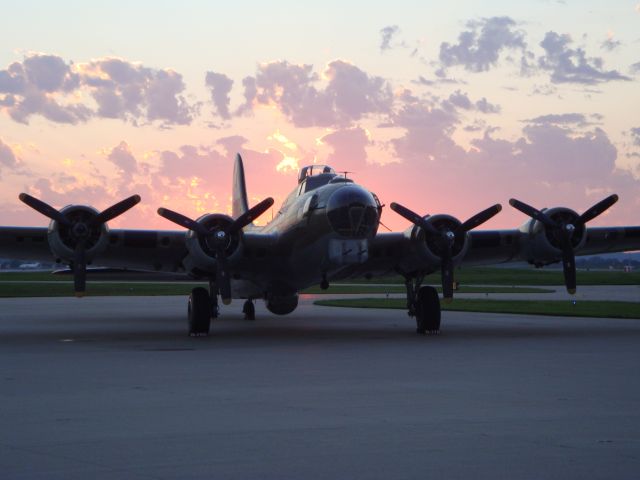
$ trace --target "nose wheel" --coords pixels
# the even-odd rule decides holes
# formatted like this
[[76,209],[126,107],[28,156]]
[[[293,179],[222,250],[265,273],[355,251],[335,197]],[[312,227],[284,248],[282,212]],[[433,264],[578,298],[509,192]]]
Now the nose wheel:
[[254,321],[255,319],[255,306],[252,300],[248,298],[244,303],[242,312],[244,313],[244,319],[248,321]]

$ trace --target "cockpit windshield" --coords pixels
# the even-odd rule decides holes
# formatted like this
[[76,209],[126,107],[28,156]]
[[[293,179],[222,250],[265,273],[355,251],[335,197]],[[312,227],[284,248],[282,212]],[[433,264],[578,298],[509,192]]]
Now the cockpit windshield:
[[298,183],[300,183],[309,177],[326,174],[330,174],[335,177],[336,173],[335,170],[331,167],[327,165],[310,165],[302,168],[299,173],[298,179]]

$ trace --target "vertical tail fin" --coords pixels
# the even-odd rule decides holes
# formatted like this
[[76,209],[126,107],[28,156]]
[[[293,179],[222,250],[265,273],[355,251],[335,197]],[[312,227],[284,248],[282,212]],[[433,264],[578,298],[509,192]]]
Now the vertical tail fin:
[[248,204],[245,179],[243,163],[241,156],[237,154],[235,159],[232,190],[232,218],[237,218],[248,210]]

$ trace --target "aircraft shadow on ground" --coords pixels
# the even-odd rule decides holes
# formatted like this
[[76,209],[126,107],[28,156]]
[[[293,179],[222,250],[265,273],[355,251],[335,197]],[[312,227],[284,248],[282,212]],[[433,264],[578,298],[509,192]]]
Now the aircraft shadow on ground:
[[[129,321],[125,319],[108,319],[66,318],[63,325],[43,320],[34,323],[28,329],[0,327],[0,345],[15,346],[21,344],[64,342],[83,344],[140,344],[139,346],[153,348],[199,349],[215,348],[221,345],[236,345],[256,347],[278,344],[322,343],[327,344],[356,344],[367,341],[390,342],[402,341],[411,343],[420,342],[427,344],[453,344],[492,340],[508,341],[526,339],[573,338],[627,338],[631,335],[640,337],[640,330],[631,319],[628,324],[617,322],[609,327],[601,321],[588,325],[583,322],[572,325],[565,322],[560,326],[549,319],[538,325],[517,323],[490,324],[480,321],[476,324],[443,321],[443,331],[438,335],[418,336],[415,332],[412,320],[382,323],[378,320],[369,322],[365,319],[355,325],[353,320],[345,320],[345,325],[340,325],[338,320],[331,320],[330,324],[324,319],[302,321],[294,317],[282,318],[267,317],[251,322],[244,321],[240,316],[232,316],[213,322],[210,336],[201,338],[192,338],[185,335],[186,323],[183,317],[175,318],[167,316],[160,318],[144,317]],[[531,317],[530,322],[535,322],[535,317]]]

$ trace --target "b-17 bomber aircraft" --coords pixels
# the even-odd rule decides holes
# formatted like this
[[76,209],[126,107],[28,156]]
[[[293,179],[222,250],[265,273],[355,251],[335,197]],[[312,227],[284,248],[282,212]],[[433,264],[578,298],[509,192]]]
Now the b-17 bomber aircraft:
[[265,299],[267,310],[281,316],[293,312],[298,305],[298,292],[314,284],[326,289],[330,281],[400,274],[405,279],[408,313],[416,319],[417,333],[438,333],[441,323],[440,298],[435,288],[423,284],[424,276],[440,270],[444,301],[452,299],[454,267],[461,265],[484,265],[523,260],[540,267],[561,261],[567,290],[573,294],[576,289],[575,256],[640,249],[640,226],[587,228],[587,224],[618,201],[617,195],[611,195],[580,214],[568,208],[560,207],[539,210],[513,198],[509,203],[530,218],[518,229],[482,231],[474,230],[501,211],[501,204],[493,205],[463,222],[448,214],[421,215],[398,203],[391,203],[389,208],[414,224],[404,232],[378,233],[383,206],[376,195],[328,166],[314,165],[301,168],[295,188],[287,198],[271,222],[259,228],[251,223],[273,205],[273,198],[267,198],[249,209],[242,158],[237,154],[233,177],[232,215],[206,214],[195,220],[166,208],[159,208],[157,214],[187,230],[147,230],[109,229],[106,223],[137,205],[141,197],[134,195],[101,212],[85,205],[70,205],[59,210],[25,193],[20,194],[20,200],[50,219],[49,227],[0,227],[0,257],[30,260],[51,260],[68,265],[73,273],[75,293],[80,297],[85,293],[87,264],[121,271],[174,272],[189,278],[208,280],[209,288],[194,288],[188,300],[188,329],[191,336],[203,336],[209,334],[211,321],[219,316],[218,298],[226,305],[234,298],[246,299],[243,309],[246,319],[255,320],[254,300]]

